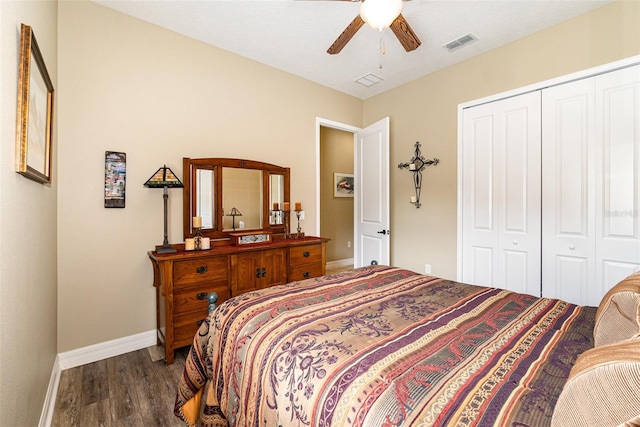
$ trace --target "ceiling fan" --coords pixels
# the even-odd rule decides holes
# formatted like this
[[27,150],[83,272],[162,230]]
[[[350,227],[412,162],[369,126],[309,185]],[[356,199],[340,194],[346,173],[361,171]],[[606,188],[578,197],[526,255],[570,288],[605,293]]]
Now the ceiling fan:
[[420,41],[401,13],[403,0],[343,0],[346,1],[362,1],[360,12],[339,36],[329,48],[327,52],[332,55],[340,52],[363,25],[365,22],[374,28],[381,31],[389,26],[407,52],[413,51],[421,45]]

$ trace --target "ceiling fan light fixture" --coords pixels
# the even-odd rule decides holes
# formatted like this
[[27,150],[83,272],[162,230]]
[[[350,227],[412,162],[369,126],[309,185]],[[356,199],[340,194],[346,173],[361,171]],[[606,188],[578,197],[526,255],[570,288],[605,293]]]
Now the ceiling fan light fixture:
[[360,17],[369,25],[373,28],[380,31],[389,27],[400,14],[402,10],[402,0],[364,0],[360,9]]

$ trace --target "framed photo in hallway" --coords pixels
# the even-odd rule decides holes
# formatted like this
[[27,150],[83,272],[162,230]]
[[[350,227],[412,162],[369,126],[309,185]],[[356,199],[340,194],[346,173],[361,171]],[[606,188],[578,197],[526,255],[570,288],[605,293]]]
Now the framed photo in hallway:
[[354,197],[354,175],[350,173],[346,173],[334,172],[334,197]]

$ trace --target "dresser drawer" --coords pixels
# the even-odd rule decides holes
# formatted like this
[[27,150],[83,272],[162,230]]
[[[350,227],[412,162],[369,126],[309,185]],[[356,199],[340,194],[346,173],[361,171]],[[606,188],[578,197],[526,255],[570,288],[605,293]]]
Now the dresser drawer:
[[311,264],[309,263],[320,264],[322,261],[322,245],[308,245],[302,246],[291,247],[289,254],[290,255],[289,262],[290,267],[298,266],[304,264]]
[[320,276],[323,274],[322,270],[322,266],[320,262],[315,263],[291,267],[289,271],[289,276],[288,278],[289,282],[297,281]]
[[174,288],[177,288],[191,285],[201,283],[226,282],[228,277],[228,258],[225,256],[217,256],[219,257],[205,258],[195,260],[175,261],[173,265],[173,280]]
[[192,344],[195,334],[198,330],[202,321],[208,317],[208,311],[206,308],[199,311],[182,315],[174,316],[174,349]]
[[215,292],[218,294],[218,300],[215,305],[218,305],[222,302],[228,299],[228,288],[225,283],[224,285],[214,286],[202,286],[177,290],[174,293],[173,303],[174,305],[174,313],[177,314],[186,313],[203,309],[207,310],[209,304],[207,297],[208,293]]

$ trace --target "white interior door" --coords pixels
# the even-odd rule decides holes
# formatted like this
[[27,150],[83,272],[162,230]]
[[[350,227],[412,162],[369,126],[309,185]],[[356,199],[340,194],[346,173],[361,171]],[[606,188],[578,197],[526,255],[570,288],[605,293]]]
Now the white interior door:
[[355,228],[354,259],[354,267],[361,267],[374,263],[388,266],[390,262],[389,212],[389,118],[387,117],[357,132],[356,137],[355,164],[354,172],[355,190],[355,210],[354,214]]
[[462,267],[462,282],[497,287],[540,296],[540,236],[541,232],[540,205],[541,144],[540,117],[540,92],[533,92],[465,109],[463,113],[463,140],[459,167],[461,171]]

